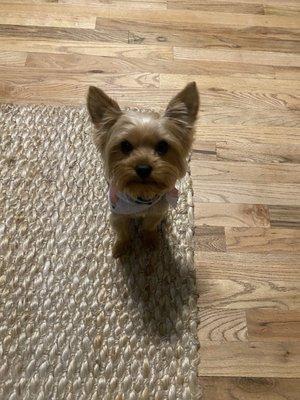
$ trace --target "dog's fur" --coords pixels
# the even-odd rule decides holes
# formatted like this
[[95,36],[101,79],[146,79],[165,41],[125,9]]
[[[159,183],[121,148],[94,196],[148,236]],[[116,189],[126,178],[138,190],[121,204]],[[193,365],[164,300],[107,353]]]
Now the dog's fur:
[[[169,192],[174,186],[177,180],[185,175],[187,166],[186,161],[193,139],[193,129],[199,106],[199,97],[196,84],[191,82],[171,100],[162,116],[153,112],[122,111],[117,103],[101,90],[95,87],[90,87],[88,92],[87,103],[89,113],[95,127],[94,136],[94,142],[102,154],[107,180],[115,186],[118,191],[125,193],[134,198],[140,197],[148,199]],[[117,236],[113,251],[114,258],[122,256],[130,247],[130,219],[143,216],[143,230],[142,241],[149,247],[155,246],[157,241],[157,228],[166,213],[168,205],[166,201],[152,206],[144,215],[123,215],[112,213],[111,218],[112,226]],[[136,167],[141,164],[151,166],[152,171],[149,177],[142,179],[136,174]],[[168,148],[166,154],[158,154],[155,147],[162,141],[167,142]],[[129,142],[132,148],[125,155],[121,148],[121,143],[125,141]]]

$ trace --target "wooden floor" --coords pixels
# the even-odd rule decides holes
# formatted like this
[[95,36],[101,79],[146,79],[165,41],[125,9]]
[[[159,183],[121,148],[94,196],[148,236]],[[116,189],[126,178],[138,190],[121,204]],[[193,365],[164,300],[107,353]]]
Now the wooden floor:
[[295,400],[300,398],[300,131],[300,68],[300,0],[118,0],[0,1],[0,101],[69,104],[84,104],[87,85],[96,84],[120,100],[122,105],[161,108],[187,81],[196,80],[201,93],[201,110],[192,162],[195,198],[196,236],[196,260],[201,321],[199,329],[201,363],[199,372],[204,390],[204,400]]

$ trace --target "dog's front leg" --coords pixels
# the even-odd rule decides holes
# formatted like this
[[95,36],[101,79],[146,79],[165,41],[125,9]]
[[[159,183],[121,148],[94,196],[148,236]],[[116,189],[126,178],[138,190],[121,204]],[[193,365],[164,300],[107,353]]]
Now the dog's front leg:
[[146,216],[143,221],[142,228],[142,241],[145,247],[152,249],[156,247],[157,247],[158,243],[159,236],[158,231],[158,227],[160,224],[165,215],[164,213],[158,213],[156,214],[151,214]]
[[114,258],[118,258],[124,255],[128,252],[131,243],[130,232],[130,218],[127,216],[115,214],[111,214],[111,224],[114,231],[116,235],[115,243],[114,244],[112,253]]

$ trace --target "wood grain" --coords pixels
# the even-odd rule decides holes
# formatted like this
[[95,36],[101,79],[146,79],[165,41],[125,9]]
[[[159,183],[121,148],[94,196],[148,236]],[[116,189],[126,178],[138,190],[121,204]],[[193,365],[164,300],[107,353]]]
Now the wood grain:
[[109,42],[128,43],[128,32],[123,30],[101,29],[86,29],[70,27],[58,27],[38,26],[10,25],[0,24],[0,36],[7,38],[27,38],[39,40],[48,39],[83,41],[102,42]]
[[26,58],[27,60],[27,53],[25,52],[2,51],[0,51],[0,52],[0,66],[19,66],[17,67],[25,66]]
[[269,309],[254,309],[252,310],[247,310],[246,312],[248,335],[249,340],[255,341],[257,340],[262,341],[295,340],[300,340],[300,311],[281,311]]
[[233,204],[211,203],[195,203],[194,214],[195,212],[195,221],[197,225],[236,227],[266,227],[270,226],[269,212],[267,207],[263,205]]
[[300,232],[299,230],[283,228],[236,228],[226,227],[225,231],[227,250],[230,252],[252,252],[256,253],[263,252],[295,252],[300,250]]
[[217,158],[220,160],[265,163],[300,163],[300,144],[280,143],[282,144],[266,143],[257,143],[254,141],[240,141],[242,142],[232,141],[228,142],[224,141],[222,142],[216,142],[216,148]]
[[197,140],[197,146],[194,146],[193,151],[195,153],[197,153],[202,156],[201,157],[202,160],[206,159],[207,160],[212,160],[216,161],[217,160],[216,153],[216,143],[211,141],[207,141]]
[[[167,59],[150,59],[144,60],[140,58],[136,59],[125,57],[120,58],[116,57],[106,57],[85,55],[69,54],[60,54],[38,53],[32,52],[28,54],[28,65],[38,68],[54,68],[74,70],[89,70],[100,69],[107,73],[146,72],[183,74],[192,74],[222,76],[250,77],[254,76],[258,78],[273,79],[283,73],[285,79],[295,80],[300,73],[297,69],[292,67],[286,68],[268,66],[264,66],[250,65],[240,63],[222,62],[198,61],[190,61]],[[62,33],[62,28],[55,32],[46,28],[45,31],[30,27],[31,31],[27,33],[37,37],[63,38],[64,37],[71,40],[89,40],[112,41],[118,40],[119,42],[125,40],[124,36],[125,32],[127,41],[127,32],[118,31],[117,33],[110,31],[100,32],[95,34],[96,31],[87,30],[65,29]],[[23,29],[13,29],[8,32],[7,28],[2,31],[0,26],[0,35],[6,35],[15,36],[22,35]]]
[[198,337],[200,341],[200,345],[208,344],[212,342],[219,343],[237,341],[247,341],[247,331],[246,314],[244,310],[231,310],[200,308],[199,311],[200,325],[198,331]]
[[203,399],[208,400],[298,400],[300,388],[300,379],[274,378],[241,377],[240,377],[200,377],[200,383],[203,388]]
[[96,23],[96,18],[93,14],[87,15],[68,15],[68,13],[47,13],[41,8],[45,5],[38,5],[39,7],[32,11],[31,8],[36,4],[18,4],[18,6],[7,4],[9,3],[2,3],[0,10],[0,24],[33,26],[37,25],[42,26],[85,28],[94,28]]
[[264,8],[264,12],[266,15],[270,15],[291,16],[299,16],[300,10],[299,1],[298,4],[296,2],[292,4],[283,4],[285,3],[271,5],[265,4]]
[[199,298],[198,303],[199,307],[208,308],[233,310],[241,310],[261,307],[264,308],[274,308],[282,310],[297,310],[300,306],[300,282],[275,281],[271,276],[264,280],[248,279],[250,278],[240,279],[230,279],[217,279],[219,278],[210,279],[206,278],[198,282]]
[[300,348],[299,343],[291,342],[251,342],[247,343],[233,342],[228,343],[223,343],[222,346],[210,344],[202,347],[202,361],[199,370],[199,375],[226,376],[235,376],[237,369],[242,377],[277,377],[300,378],[299,366],[300,360]]
[[238,62],[242,62],[246,64],[266,65],[285,66],[292,66],[299,67],[300,63],[300,55],[294,54],[277,53],[272,52],[244,50],[218,50],[187,48],[189,47],[174,47],[174,55],[175,59],[196,60]]
[[195,232],[195,242],[197,250],[206,251],[211,251],[226,252],[226,245],[225,238],[224,227],[208,226],[197,226]]
[[[281,144],[284,148],[286,144],[300,145],[300,133],[298,127],[292,128],[279,127],[259,126],[261,127],[240,125],[232,126],[213,126],[203,125],[200,118],[198,122],[198,129],[194,144],[196,149],[198,141],[209,141],[207,140],[218,142],[229,141],[246,142],[254,142],[258,144],[266,144],[271,143],[279,145]],[[282,139],[284,137],[284,142]]]
[[130,90],[132,93],[132,98],[138,94],[138,88],[143,88],[151,91],[158,86],[157,78],[157,74],[132,74],[130,80],[130,75],[110,75],[95,73],[74,73],[72,74],[61,71],[59,75],[56,71],[49,70],[42,72],[37,70],[33,71],[24,70],[22,74],[22,79],[18,79],[21,70],[2,67],[0,71],[2,77],[2,81],[0,87],[0,98],[6,97],[11,100],[36,101],[53,102],[63,102],[68,100],[74,104],[83,104],[85,101],[88,85],[99,85],[113,96],[117,93],[123,93],[124,97]]
[[216,252],[196,251],[196,272],[198,281],[200,282],[205,279],[219,279],[243,281],[246,280],[261,282],[267,282],[271,279],[278,281],[289,283],[291,285],[295,282],[300,282],[300,251],[292,253],[238,253],[224,253]]
[[269,207],[270,213],[270,222],[271,226],[276,227],[283,227],[300,228],[300,207],[290,207],[282,205],[273,206],[275,205]]
[[247,2],[231,1],[218,1],[202,0],[198,1],[194,0],[168,0],[167,4],[168,8],[173,9],[180,9],[197,10],[221,12],[230,13],[253,14],[264,14],[264,7],[262,3],[254,2],[250,0],[246,3]]
[[202,91],[210,90],[217,93],[221,92],[224,96],[224,92],[256,92],[260,91],[266,93],[272,93],[293,94],[295,95],[300,94],[300,87],[293,82],[286,80],[282,81],[251,77],[241,79],[223,76],[218,77],[214,76],[192,75],[193,74],[186,75],[182,74],[161,74],[161,89],[177,89],[179,90],[189,82],[194,80]]
[[123,1],[119,0],[57,0],[58,3],[64,4],[68,4],[75,5],[73,4],[86,5],[98,5],[96,4],[117,5],[118,7],[129,8],[148,9],[157,10],[166,9],[167,7],[166,0],[153,0],[145,2],[141,0],[127,0]]
[[[300,184],[300,164],[269,164],[239,163],[224,161],[203,161],[201,158],[201,154],[193,153],[193,160],[192,173],[196,180],[215,182],[247,182],[262,183],[266,184],[271,183],[291,183]],[[247,153],[245,150],[245,157]]]
[[167,46],[162,47],[157,45],[149,46],[130,44],[125,45],[120,43],[86,41],[58,40],[51,39],[43,40],[33,40],[25,38],[12,38],[0,37],[0,45],[2,50],[11,51],[20,51],[62,54],[80,54],[84,55],[111,56],[134,58],[156,57],[157,58],[167,59],[172,57],[172,49]]
[[236,28],[232,27],[222,27],[214,25],[198,25],[193,27],[186,25],[184,29],[172,23],[166,25],[164,21],[159,23],[153,24],[152,20],[147,22],[145,19],[135,20],[131,20],[129,15],[128,19],[121,18],[111,19],[97,17],[96,29],[103,30],[117,30],[129,32],[129,42],[139,44],[150,44],[165,43],[180,47],[208,49],[215,47],[219,49],[238,49],[242,48],[246,50],[269,50],[271,47],[274,52],[290,53],[295,51],[295,42],[288,33],[279,40],[271,35],[263,38],[258,34],[254,35],[250,34],[247,29]]

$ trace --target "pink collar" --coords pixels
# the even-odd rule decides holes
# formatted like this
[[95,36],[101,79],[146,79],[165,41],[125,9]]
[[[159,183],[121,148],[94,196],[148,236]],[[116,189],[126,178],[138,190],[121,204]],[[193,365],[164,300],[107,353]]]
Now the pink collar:
[[120,214],[128,214],[126,215],[142,213],[146,211],[153,206],[161,201],[166,200],[172,207],[176,206],[178,198],[178,191],[175,187],[167,193],[160,196],[156,196],[152,199],[133,198],[126,194],[118,191],[112,184],[109,188],[109,196],[110,208],[113,213]]

